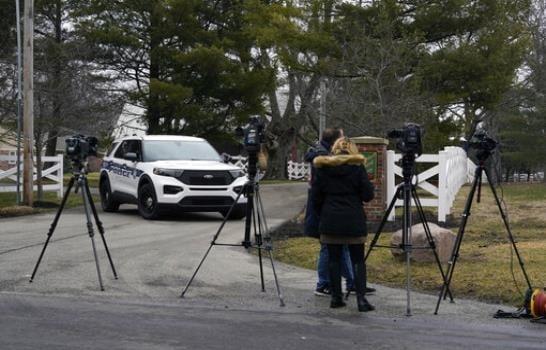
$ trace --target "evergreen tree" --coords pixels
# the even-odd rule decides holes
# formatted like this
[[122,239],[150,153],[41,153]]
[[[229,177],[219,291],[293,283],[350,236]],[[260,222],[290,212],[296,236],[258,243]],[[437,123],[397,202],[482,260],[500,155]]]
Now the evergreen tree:
[[523,71],[525,75],[504,98],[499,108],[498,117],[493,125],[498,129],[498,136],[501,143],[502,167],[506,179],[514,172],[530,172],[544,171],[546,167],[546,67],[546,5],[542,2],[536,2],[529,20],[529,28],[531,35],[532,48],[527,56]]
[[374,134],[384,134],[385,129],[400,125],[402,121],[416,121],[424,124],[427,130],[425,146],[431,151],[447,144],[449,136],[460,136],[460,128],[467,137],[472,134],[477,124],[494,111],[499,101],[514,82],[517,70],[522,63],[528,44],[524,16],[529,8],[529,1],[488,0],[468,1],[460,0],[400,1],[383,0],[361,7],[357,5],[345,4],[340,7],[336,37],[342,48],[342,56],[333,80],[342,88],[334,95],[333,114],[350,120],[352,124]]
[[250,116],[264,113],[263,96],[274,75],[270,68],[257,65],[252,51],[255,47],[255,34],[248,27],[248,16],[252,15],[254,1],[153,0],[149,1],[113,2],[104,0],[94,0],[81,12],[88,17],[80,23],[80,31],[94,43],[101,54],[101,62],[105,68],[113,69],[123,81],[129,83],[128,91],[135,102],[145,107],[149,133],[181,133],[209,137],[213,137],[235,125],[240,124]]

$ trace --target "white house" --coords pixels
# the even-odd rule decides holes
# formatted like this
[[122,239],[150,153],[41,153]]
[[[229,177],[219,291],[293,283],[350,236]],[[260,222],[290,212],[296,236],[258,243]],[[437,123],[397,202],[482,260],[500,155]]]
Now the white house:
[[126,103],[123,108],[121,113],[116,123],[112,132],[112,136],[116,139],[125,136],[129,136],[134,135],[141,136],[146,134],[146,123],[143,117],[145,113],[145,109]]

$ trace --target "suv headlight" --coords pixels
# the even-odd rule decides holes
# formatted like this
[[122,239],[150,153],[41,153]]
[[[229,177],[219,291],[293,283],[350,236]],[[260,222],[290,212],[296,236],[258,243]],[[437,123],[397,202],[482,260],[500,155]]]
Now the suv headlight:
[[164,176],[174,177],[176,178],[181,177],[182,173],[183,175],[184,170],[172,169],[159,168],[155,168],[154,167],[153,172],[155,175]]
[[231,170],[229,171],[231,175],[234,179],[244,176],[245,176],[245,173],[240,169],[236,169],[238,170]]

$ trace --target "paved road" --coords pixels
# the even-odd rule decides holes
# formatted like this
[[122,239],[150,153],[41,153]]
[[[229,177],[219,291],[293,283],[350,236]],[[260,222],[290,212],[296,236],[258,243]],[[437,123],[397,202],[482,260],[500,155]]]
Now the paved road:
[[[431,315],[436,297],[412,293],[415,317],[404,318],[405,292],[381,287],[377,295],[370,298],[378,308],[378,312],[362,314],[355,311],[354,298],[344,310],[329,310],[327,299],[313,296],[314,272],[280,264],[276,265],[287,305],[279,308],[270,268],[266,265],[266,294],[260,291],[257,258],[240,248],[214,247],[185,299],[177,298],[222,220],[217,214],[193,215],[153,222],[142,220],[130,206],[118,214],[101,214],[107,233],[107,239],[120,279],[113,280],[102,246],[98,243],[106,291],[99,291],[89,237],[86,232],[84,216],[80,209],[68,210],[63,216],[34,282],[29,284],[28,279],[41,248],[53,214],[0,220],[0,349],[192,349],[246,349],[261,347],[271,349],[361,348],[367,346],[377,348],[437,349],[441,348],[546,349],[545,326],[531,324],[526,321],[493,321],[490,316],[500,306],[464,301],[443,304],[440,316]],[[305,184],[263,186],[262,192],[270,226],[279,224],[300,210],[305,200]],[[222,233],[220,241],[232,243],[241,242],[244,222],[231,222]]]

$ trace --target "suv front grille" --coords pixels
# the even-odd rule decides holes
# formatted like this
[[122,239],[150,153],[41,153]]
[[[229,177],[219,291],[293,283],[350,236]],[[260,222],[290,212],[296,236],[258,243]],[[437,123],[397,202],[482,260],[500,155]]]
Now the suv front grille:
[[218,171],[186,170],[178,179],[185,184],[190,185],[228,185],[232,183],[234,179],[228,171]]

